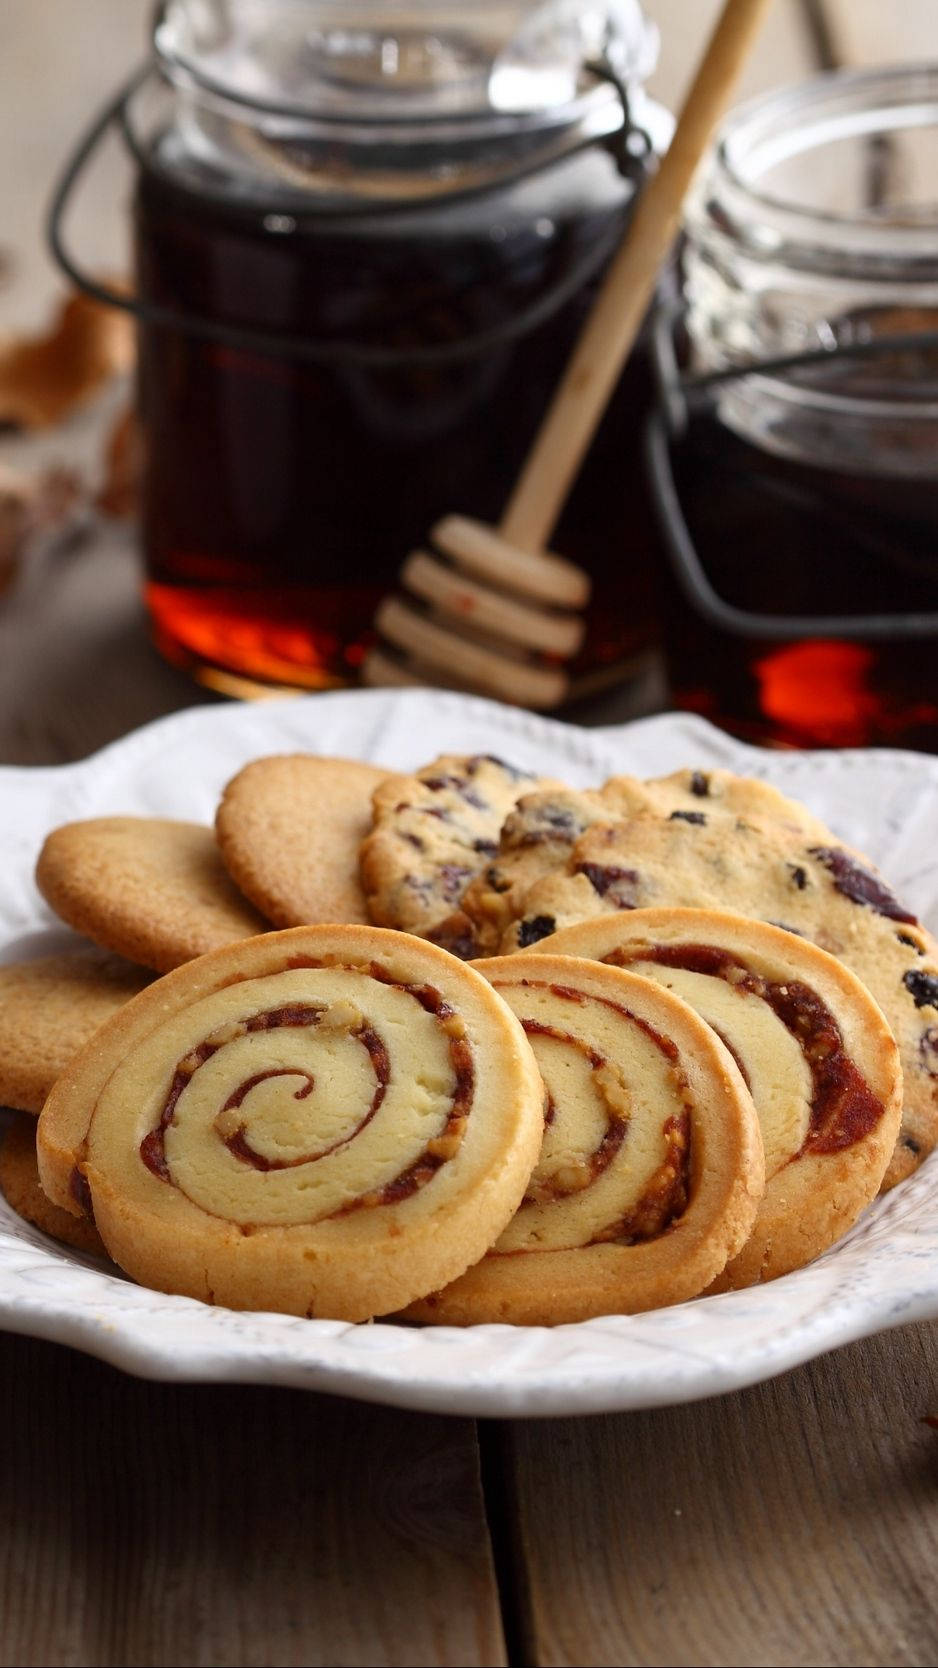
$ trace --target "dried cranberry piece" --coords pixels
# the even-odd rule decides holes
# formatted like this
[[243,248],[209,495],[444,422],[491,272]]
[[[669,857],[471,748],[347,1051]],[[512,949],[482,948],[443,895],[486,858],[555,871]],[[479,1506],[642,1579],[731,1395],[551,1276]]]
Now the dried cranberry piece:
[[916,969],[911,969],[903,975],[903,983],[912,996],[916,1007],[932,1006],[938,1009],[938,975],[932,974]]
[[676,809],[670,813],[669,820],[682,820],[694,825],[705,825],[707,820],[706,816],[703,812],[697,811]]
[[427,936],[430,941],[462,960],[469,960],[477,955],[478,949],[472,924],[464,914],[458,912],[438,923]]
[[511,886],[511,881],[502,874],[497,867],[491,867],[486,870],[485,877],[487,883],[492,890],[499,894],[507,892]]
[[896,935],[897,941],[905,945],[914,949],[918,955],[925,955],[925,947],[910,935],[899,931]]
[[442,864],[438,872],[442,893],[448,902],[456,901],[460,897],[468,882],[473,876],[475,872],[472,868],[453,863]]
[[534,826],[526,829],[521,833],[516,843],[520,847],[534,846],[560,838],[572,843],[579,834],[583,832],[583,825],[568,808],[549,804],[536,808]]
[[494,856],[498,850],[498,842],[481,838],[473,840],[473,850],[481,855],[490,856]]
[[918,924],[916,915],[906,911],[882,880],[858,862],[856,858],[842,848],[814,847],[808,853],[817,858],[833,877],[835,888],[853,902],[867,906],[884,916],[912,924]]
[[790,870],[793,882],[799,890],[803,890],[807,884],[807,872],[802,866],[794,864],[788,864]]
[[525,948],[554,933],[556,929],[556,918],[550,915],[539,915],[520,922],[518,934],[518,943],[520,948]]
[[90,1186],[84,1173],[77,1164],[72,1170],[69,1181],[69,1192],[79,1205],[82,1212],[87,1218],[95,1222],[92,1196]]
[[513,781],[528,780],[535,780],[531,773],[513,765],[494,755],[483,754],[471,757],[467,763],[468,774],[473,775],[477,772],[483,762],[487,762],[499,768]]
[[448,789],[456,793],[467,803],[479,810],[488,810],[490,806],[472,788],[465,778],[452,774],[440,774],[442,775],[424,779],[424,786],[434,792],[443,791]]
[[919,1041],[919,1050],[924,1068],[931,1076],[938,1076],[938,1026],[931,1026],[924,1032]]
[[585,875],[599,896],[610,898],[623,908],[635,907],[637,899],[636,892],[640,877],[637,871],[614,866],[605,866],[592,863],[584,863],[578,866],[576,872]]
[[698,797],[708,797],[710,792],[710,779],[705,773],[695,770],[691,775],[689,786],[691,793]]

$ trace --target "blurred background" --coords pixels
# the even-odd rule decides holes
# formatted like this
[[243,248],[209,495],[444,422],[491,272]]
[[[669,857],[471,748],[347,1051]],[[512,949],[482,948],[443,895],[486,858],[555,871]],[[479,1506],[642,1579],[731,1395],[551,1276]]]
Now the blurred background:
[[[0,0],[0,328],[38,328],[63,285],[44,251],[41,226],[48,189],[70,145],[90,113],[146,49],[153,0]],[[935,55],[936,12],[934,0],[904,0],[890,7],[878,0],[777,0],[742,78],[740,98],[763,91],[835,62],[853,65],[917,59]],[[644,11],[661,29],[660,64],[649,82],[650,93],[675,110],[719,7],[719,0],[645,0]],[[83,244],[100,248],[103,267],[120,267],[126,260],[114,211],[114,190],[125,198],[129,191],[128,169],[116,146],[98,173],[96,190],[87,193],[83,213],[98,216],[99,225],[85,224]]]
[[[7,715],[3,757],[8,761],[69,758],[157,714],[201,698],[182,672],[159,661],[149,649],[141,609],[134,529],[119,520],[96,531],[94,558],[57,566],[54,586],[46,586],[40,566],[15,590],[8,588],[0,621],[0,709]],[[147,51],[153,3],[147,0],[0,0],[0,347],[48,329],[67,287],[44,246],[43,222],[51,186],[77,137],[94,112]],[[804,78],[821,69],[917,62],[936,55],[934,0],[905,0],[889,9],[879,0],[775,0],[746,67],[734,102]],[[128,217],[133,183],[126,155],[113,137],[105,146],[81,197],[81,253],[98,273],[130,276]],[[720,0],[644,0],[644,11],[660,30],[660,55],[647,90],[666,107],[676,112],[720,7]],[[0,433],[0,468],[38,462],[57,463],[63,448],[67,463],[101,463],[104,443],[128,403],[127,375],[92,430],[84,414],[21,439],[14,423]],[[69,726],[80,693],[82,735]],[[78,644],[69,623],[81,616],[83,636]],[[609,718],[632,716],[626,701],[620,711],[603,713]],[[831,741],[851,741],[852,733],[831,732]],[[653,708],[657,696],[643,689],[640,697]],[[126,512],[119,503],[107,506],[118,518]],[[88,673],[92,661],[97,671],[91,688]]]

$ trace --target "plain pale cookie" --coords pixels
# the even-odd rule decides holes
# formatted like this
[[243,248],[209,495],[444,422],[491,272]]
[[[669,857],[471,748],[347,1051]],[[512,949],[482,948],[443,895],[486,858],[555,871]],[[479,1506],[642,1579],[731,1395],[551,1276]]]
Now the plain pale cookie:
[[269,925],[238,891],[223,865],[212,828],[188,822],[130,817],[109,817],[71,823],[53,831],[46,839],[37,862],[36,879],[41,894],[62,920],[103,947],[160,973],[221,946],[269,930]]
[[469,882],[497,852],[502,823],[521,795],[542,784],[539,779],[489,755],[443,756],[410,777],[392,779],[378,788],[374,796],[374,829],[360,847],[360,874],[373,921],[425,937],[466,958],[478,953],[473,924],[461,907],[461,898]]
[[845,963],[868,988],[882,1010],[899,1047],[904,1081],[904,1104],[899,1137],[882,1186],[888,1189],[913,1171],[938,1142],[938,946],[867,860],[843,846],[813,842],[777,822],[708,809],[702,822],[642,815],[588,830],[574,846],[565,873],[555,871],[529,889],[522,914],[505,935],[502,950],[542,940],[561,927],[623,908],[677,906],[728,909],[797,932]]
[[57,1241],[83,1252],[106,1255],[103,1245],[93,1223],[85,1218],[77,1217],[49,1200],[39,1182],[36,1147],[36,1120],[22,1113],[8,1124],[0,1145],[0,1189],[11,1208],[20,1216]]
[[0,967],[0,1103],[22,1111],[38,1113],[55,1079],[101,1023],[150,982],[152,975],[94,946],[83,946],[22,963],[13,963]]
[[766,1158],[766,1190],[750,1239],[719,1278],[716,1289],[729,1289],[775,1278],[805,1264],[843,1236],[878,1191],[896,1141],[901,1113],[902,1081],[897,1048],[881,1012],[865,987],[840,961],[790,933],[728,912],[690,909],[645,909],[605,916],[571,927],[542,942],[545,953],[587,957],[656,979],[693,1007],[724,1041],[743,1072],[759,1115]]
[[372,794],[389,776],[388,771],[365,763],[297,754],[262,758],[249,763],[225,788],[216,816],[216,835],[225,866],[242,893],[277,927],[322,923],[367,923],[370,917],[358,873],[358,848],[372,826]]
[[89,1206],[110,1255],[134,1278],[156,1288],[235,1307],[359,1321],[400,1308],[477,1261],[510,1220],[524,1192],[543,1134],[543,1088],[530,1047],[516,1018],[481,976],[441,950],[410,937],[373,928],[319,926],[272,934],[215,952],[153,984],[102,1029],[54,1087],[39,1120],[39,1162],[43,1187],[66,1210]]
[[727,1049],[687,1005],[652,981],[572,957],[521,955],[482,962],[480,968],[522,1021],[548,1090],[548,1110],[541,1154],[523,1203],[490,1254],[452,1285],[410,1308],[407,1318],[447,1324],[502,1322],[536,1325],[572,1322],[603,1314],[637,1312],[683,1301],[704,1289],[740,1250],[752,1228],[764,1182],[762,1143],[753,1102]]

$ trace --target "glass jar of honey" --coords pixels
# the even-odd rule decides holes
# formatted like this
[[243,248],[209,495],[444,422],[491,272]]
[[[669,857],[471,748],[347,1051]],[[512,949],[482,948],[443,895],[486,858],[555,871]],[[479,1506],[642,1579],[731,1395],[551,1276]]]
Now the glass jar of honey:
[[790,746],[902,745],[938,749],[938,66],[830,73],[740,106],[726,121],[686,210],[682,259],[684,310],[678,321],[659,319],[657,358],[664,399],[649,432],[650,477],[664,543],[662,611],[673,700],[750,740]]
[[[327,687],[353,682],[371,639],[375,607],[394,586],[402,561],[441,515],[454,511],[496,521],[574,341],[596,282],[622,233],[651,142],[666,142],[670,119],[642,93],[658,41],[634,0],[387,4],[374,0],[167,0],[154,26],[155,69],[121,105],[120,117],[137,164],[134,213],[140,416],[146,461],[142,511],[147,603],[159,647],[215,687]],[[585,644],[575,671],[585,678],[637,668],[654,638],[647,562],[635,556],[634,511],[641,465],[636,414],[651,384],[637,359],[608,416],[556,536],[557,548],[592,574],[593,596]]]

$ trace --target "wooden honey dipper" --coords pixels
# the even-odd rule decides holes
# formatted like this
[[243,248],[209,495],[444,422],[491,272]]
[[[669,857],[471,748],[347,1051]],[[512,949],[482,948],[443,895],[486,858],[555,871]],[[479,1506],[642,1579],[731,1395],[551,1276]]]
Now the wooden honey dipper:
[[461,515],[448,515],[433,527],[430,540],[445,560],[419,549],[409,555],[399,575],[403,591],[421,600],[415,608],[405,595],[390,595],[381,605],[374,621],[380,638],[412,657],[410,669],[379,643],[363,663],[362,680],[374,686],[431,683],[474,689],[527,707],[548,708],[561,704],[572,691],[565,663],[578,651],[586,628],[582,613],[591,592],[586,572],[545,549],[641,326],[662,264],[672,244],[688,187],[726,103],[770,0],[726,0],[659,167],[640,194],[625,239],[612,262],[497,528]]

